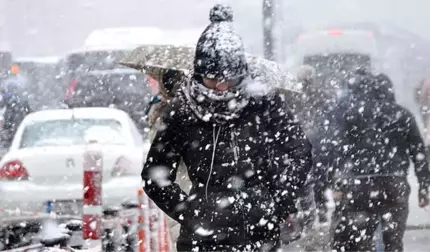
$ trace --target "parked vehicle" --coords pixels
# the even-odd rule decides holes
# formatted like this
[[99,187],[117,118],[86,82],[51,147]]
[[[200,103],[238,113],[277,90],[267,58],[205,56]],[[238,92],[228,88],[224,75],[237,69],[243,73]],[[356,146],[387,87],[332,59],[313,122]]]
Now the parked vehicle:
[[83,156],[88,141],[95,140],[101,145],[103,153],[103,202],[105,206],[116,205],[128,199],[133,201],[141,182],[139,174],[150,144],[143,139],[131,118],[123,111],[111,108],[76,108],[72,109],[44,110],[32,113],[27,116],[19,127],[9,150],[0,162],[0,208],[7,208],[36,211],[46,211],[49,202],[53,212],[65,214],[77,214],[82,210]]
[[65,98],[65,102],[69,108],[84,107],[106,107],[113,106],[126,112],[129,114],[138,127],[140,132],[144,135],[144,129],[146,125],[144,118],[145,109],[149,103],[152,91],[145,74],[139,71],[131,69],[116,69],[118,70],[90,71],[77,77],[77,79],[70,85]]

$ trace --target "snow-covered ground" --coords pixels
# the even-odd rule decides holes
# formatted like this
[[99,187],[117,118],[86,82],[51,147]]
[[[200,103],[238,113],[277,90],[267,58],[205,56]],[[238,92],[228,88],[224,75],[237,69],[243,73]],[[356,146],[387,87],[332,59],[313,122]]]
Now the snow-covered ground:
[[[404,251],[425,252],[429,250],[430,240],[430,229],[424,229],[420,230],[410,230],[406,231],[403,241],[404,241]],[[287,251],[302,252],[306,251],[304,248],[304,240],[299,240],[291,244],[282,247],[283,251]],[[318,233],[322,236],[315,238],[319,241],[315,242],[318,244],[323,243],[328,243],[329,239],[327,230],[323,230]],[[329,248],[323,249],[320,247],[314,247],[315,251],[325,251],[329,252],[330,250]]]

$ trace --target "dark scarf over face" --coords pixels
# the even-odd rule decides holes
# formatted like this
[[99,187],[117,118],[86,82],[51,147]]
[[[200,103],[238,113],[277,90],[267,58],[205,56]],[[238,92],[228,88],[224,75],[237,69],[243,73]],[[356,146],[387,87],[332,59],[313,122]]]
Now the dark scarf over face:
[[206,122],[225,123],[231,120],[239,117],[243,109],[248,105],[249,97],[245,92],[245,88],[248,81],[248,77],[242,80],[239,85],[224,92],[220,92],[215,90],[206,88],[201,80],[194,78],[184,87],[184,93],[191,108],[198,118]]

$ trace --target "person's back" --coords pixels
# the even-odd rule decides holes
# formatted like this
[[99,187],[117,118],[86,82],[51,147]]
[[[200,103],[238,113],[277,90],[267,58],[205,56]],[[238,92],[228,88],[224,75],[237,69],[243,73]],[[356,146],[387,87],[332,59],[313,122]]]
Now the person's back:
[[[328,222],[327,213],[328,210],[326,205],[327,201],[325,196],[325,192],[328,188],[327,177],[327,172],[329,168],[329,161],[332,157],[330,151],[331,147],[329,142],[333,139],[330,122],[330,112],[334,104],[333,98],[328,95],[321,84],[316,79],[315,69],[311,66],[303,65],[297,75],[297,81],[303,85],[303,93],[300,106],[294,111],[298,117],[304,130],[312,145],[313,157],[313,168],[306,185],[306,188],[304,192],[307,196],[303,198],[302,202],[304,206],[310,206],[314,200],[316,205],[320,224],[324,224]],[[306,211],[310,218],[309,221],[313,221],[314,216],[312,211]],[[312,201],[308,200],[312,197]],[[314,193],[310,194],[311,190]]]
[[[426,153],[422,138],[414,117],[407,109],[396,103],[393,94],[391,84],[387,84],[388,88],[380,84],[382,80],[381,81],[369,84],[364,93],[355,94],[345,103],[350,104],[342,115],[344,126],[342,137],[343,160],[340,164],[348,165],[343,171],[344,176],[377,176],[381,175],[406,176],[411,159],[419,169],[425,165],[426,161],[422,157]],[[416,157],[421,155],[421,159]],[[351,163],[356,165],[350,166]]]
[[[386,175],[405,176],[409,167],[409,152],[424,152],[424,146],[420,142],[420,133],[416,126],[415,120],[413,116],[409,111],[397,104],[389,103],[381,103],[370,100],[358,100],[354,106],[349,108],[346,114],[345,121],[345,134],[343,144],[346,149],[344,163],[351,163],[355,164],[352,169],[348,170],[351,176],[376,175]],[[414,142],[421,146],[417,146],[411,150],[411,145],[414,146]]]
[[[352,218],[355,222],[360,214],[369,219],[364,223],[358,223],[358,229],[366,229],[368,234],[372,236],[380,220],[384,230],[383,237],[386,250],[403,251],[402,237],[405,231],[408,212],[408,200],[410,193],[410,188],[407,177],[411,159],[413,161],[420,188],[419,198],[423,200],[428,197],[428,188],[430,184],[430,174],[425,147],[413,115],[406,109],[396,103],[394,97],[390,80],[385,75],[378,75],[376,78],[372,76],[358,76],[359,82],[351,97],[343,102],[344,110],[339,116],[343,118],[343,122],[337,155],[338,157],[337,164],[339,168],[335,177],[335,191],[340,193],[343,197],[337,206],[334,217],[337,221],[337,229],[348,226],[346,223]],[[371,245],[369,241],[359,240],[354,243],[348,243],[343,236],[346,232],[349,237],[360,236],[348,227],[334,236],[333,245],[335,250],[347,245],[346,251],[366,250]],[[390,214],[390,219],[381,218],[386,214]],[[396,227],[389,227],[395,223]]]

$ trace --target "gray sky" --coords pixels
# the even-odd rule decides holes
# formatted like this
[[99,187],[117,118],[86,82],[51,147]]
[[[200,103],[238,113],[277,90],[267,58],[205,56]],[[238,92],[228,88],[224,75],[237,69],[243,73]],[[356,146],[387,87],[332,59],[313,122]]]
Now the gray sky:
[[[7,40],[16,56],[35,56],[58,55],[75,48],[80,47],[87,36],[93,29],[118,26],[155,26],[163,28],[188,28],[205,26],[208,22],[208,13],[211,6],[217,2],[228,2],[232,4],[235,12],[236,26],[243,37],[248,50],[255,53],[261,53],[262,47],[262,31],[261,12],[262,0],[0,0],[0,25],[5,24],[6,29],[0,30],[0,40]],[[305,26],[314,27],[327,22],[350,21],[388,21],[430,38],[427,26],[430,20],[428,13],[430,2],[418,0],[278,0],[283,6],[282,13],[286,22],[282,25],[287,26],[294,22]]]

